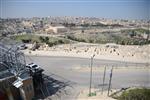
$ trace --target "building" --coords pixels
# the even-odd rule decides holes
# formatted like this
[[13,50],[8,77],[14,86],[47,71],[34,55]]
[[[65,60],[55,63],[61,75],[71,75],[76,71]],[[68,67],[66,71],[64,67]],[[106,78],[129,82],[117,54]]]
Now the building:
[[67,32],[67,28],[63,26],[47,26],[49,27],[45,29],[46,32],[50,33],[54,32],[52,33],[62,33]]
[[9,72],[7,68],[4,64],[0,63],[0,100],[13,100],[17,99],[15,100],[19,99],[19,93],[15,87],[12,87],[14,86],[10,83],[12,83],[16,80],[15,76],[11,73]]
[[19,51],[15,45],[14,46],[6,45],[6,43],[4,42],[2,43],[0,43],[0,100],[31,100],[34,96],[34,89],[33,85],[32,76],[30,76],[30,74],[28,70],[26,70],[26,66],[24,56],[24,54]]
[[31,100],[34,96],[34,91],[32,77],[30,77],[28,73],[24,73],[17,78],[16,76],[9,71],[11,69],[8,69],[6,65],[2,63],[0,63],[0,100],[18,100],[22,99],[23,100]]

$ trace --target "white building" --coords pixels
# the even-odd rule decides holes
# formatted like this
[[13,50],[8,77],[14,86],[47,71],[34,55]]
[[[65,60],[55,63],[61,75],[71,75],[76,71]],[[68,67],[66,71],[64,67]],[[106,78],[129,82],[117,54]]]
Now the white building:
[[67,32],[67,28],[63,26],[50,26],[45,30],[48,32],[58,33],[62,33]]

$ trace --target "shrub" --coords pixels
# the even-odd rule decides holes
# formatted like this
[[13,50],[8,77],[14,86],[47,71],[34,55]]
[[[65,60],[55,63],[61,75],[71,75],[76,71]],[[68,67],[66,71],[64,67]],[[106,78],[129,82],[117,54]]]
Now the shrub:
[[44,38],[41,36],[40,35],[39,40],[42,42],[44,42]]
[[135,89],[124,91],[118,99],[119,100],[149,100],[150,96],[150,89],[142,88],[144,89]]

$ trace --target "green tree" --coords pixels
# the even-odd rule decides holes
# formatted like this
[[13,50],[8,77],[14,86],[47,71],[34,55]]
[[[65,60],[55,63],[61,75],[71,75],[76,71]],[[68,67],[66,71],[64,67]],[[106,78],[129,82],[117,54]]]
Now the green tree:
[[41,36],[40,35],[39,40],[42,42],[44,42],[44,38]]
[[45,43],[48,43],[49,41],[49,37],[45,37]]

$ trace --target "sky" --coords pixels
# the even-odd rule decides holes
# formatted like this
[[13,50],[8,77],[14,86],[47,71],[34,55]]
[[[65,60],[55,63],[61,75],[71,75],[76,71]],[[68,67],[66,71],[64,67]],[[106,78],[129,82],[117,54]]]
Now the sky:
[[25,17],[23,18],[30,17],[38,17],[57,16],[73,16],[92,17],[108,18],[115,19],[148,19],[150,16],[150,0],[0,0],[0,17],[3,18],[20,18]]

